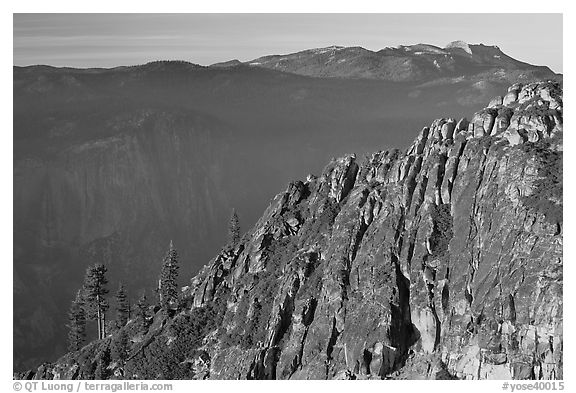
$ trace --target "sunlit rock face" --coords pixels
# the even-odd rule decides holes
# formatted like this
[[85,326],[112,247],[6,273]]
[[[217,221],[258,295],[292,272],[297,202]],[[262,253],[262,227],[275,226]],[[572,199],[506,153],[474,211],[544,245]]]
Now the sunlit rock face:
[[[167,312],[155,310],[150,328],[142,330],[136,318],[123,329],[131,335],[129,361],[108,363],[109,374],[124,378],[255,379],[343,379],[388,378],[411,379],[563,379],[562,250],[562,88],[557,83],[538,83],[516,87],[518,99],[497,101],[471,121],[439,118],[423,129],[408,150],[379,151],[361,161],[351,154],[331,161],[320,175],[290,183],[284,192],[278,194],[257,223],[238,244],[224,249],[183,289],[180,307]],[[33,378],[93,378],[95,364],[106,355],[118,332],[20,377]],[[496,121],[507,107],[511,120],[508,127]],[[523,135],[531,130],[539,137],[513,140],[512,131]]]

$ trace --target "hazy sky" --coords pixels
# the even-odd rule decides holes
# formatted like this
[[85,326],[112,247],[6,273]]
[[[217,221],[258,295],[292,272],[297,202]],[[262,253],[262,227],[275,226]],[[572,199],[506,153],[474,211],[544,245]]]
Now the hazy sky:
[[184,60],[204,65],[234,59],[245,61],[269,54],[284,54],[306,49],[333,45],[358,46],[373,50],[391,46],[425,43],[441,46],[455,40],[499,46],[508,55],[535,65],[546,65],[556,72],[562,72],[562,14],[556,14],[14,14],[14,65],[43,64],[78,67],[105,67],[140,64],[155,60]]

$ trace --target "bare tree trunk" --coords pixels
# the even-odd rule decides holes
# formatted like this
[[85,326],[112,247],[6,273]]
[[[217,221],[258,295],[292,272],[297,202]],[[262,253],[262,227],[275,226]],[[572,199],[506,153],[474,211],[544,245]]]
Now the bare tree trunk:
[[101,311],[100,300],[100,296],[99,293],[96,297],[97,303],[96,302],[97,312],[97,316],[98,334],[98,338],[101,339],[103,338],[102,329],[102,320]]

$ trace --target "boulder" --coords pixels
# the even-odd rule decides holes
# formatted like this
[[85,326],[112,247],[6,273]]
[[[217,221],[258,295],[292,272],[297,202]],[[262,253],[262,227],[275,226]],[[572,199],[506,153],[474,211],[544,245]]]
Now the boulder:
[[554,127],[554,118],[546,115],[539,115],[531,114],[527,112],[521,112],[513,115],[510,121],[510,127],[518,130],[520,129],[524,129],[527,131],[533,130],[536,131],[544,136],[548,137]]
[[508,108],[501,108],[498,112],[492,132],[492,135],[498,134],[504,132],[508,128],[510,124],[510,120],[514,112]]
[[518,103],[521,104],[529,100],[535,96],[537,92],[538,84],[536,83],[532,83],[523,87],[520,91],[518,95]]
[[488,108],[496,108],[503,105],[503,97],[501,96],[497,96],[490,101],[488,105]]
[[461,118],[456,125],[456,132],[458,132],[469,129],[468,128],[469,122],[465,117],[463,118]]
[[504,132],[503,137],[507,139],[511,146],[516,146],[514,145],[523,144],[526,140],[526,139],[518,130],[514,129],[509,129]]
[[429,127],[424,127],[412,145],[411,149],[410,150],[410,154],[422,154],[423,151],[427,141],[430,130]]
[[434,139],[441,139],[441,132],[442,126],[445,122],[445,119],[437,119],[431,124],[430,128],[431,132],[431,137]]
[[540,138],[539,132],[533,129],[529,129],[531,130],[528,130],[528,141],[533,143],[538,142],[538,141]]
[[522,88],[523,85],[520,83],[516,83],[509,87],[507,91],[510,92],[514,92],[518,93]]
[[516,102],[518,98],[518,92],[516,91],[510,91],[512,92],[508,92],[503,99],[503,105],[505,106],[509,106]]
[[552,82],[545,82],[539,84],[535,94],[539,95],[544,101],[548,102],[548,107],[551,109],[557,109],[562,107],[562,96],[560,87],[558,83]]
[[475,114],[471,121],[474,126],[474,137],[480,136],[489,135],[491,134],[495,119],[498,113],[495,109],[491,108],[487,108],[483,110],[476,113]]
[[448,122],[443,125],[441,131],[443,141],[444,140],[449,139],[449,140],[453,139],[454,132],[456,124],[454,119],[450,119]]
[[485,129],[480,125],[474,125],[474,132],[473,136],[476,137],[482,137],[486,135]]

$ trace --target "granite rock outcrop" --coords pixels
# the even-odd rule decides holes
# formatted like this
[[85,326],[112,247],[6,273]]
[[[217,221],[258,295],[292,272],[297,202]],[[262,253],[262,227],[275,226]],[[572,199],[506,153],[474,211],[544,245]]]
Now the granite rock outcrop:
[[[563,379],[562,166],[562,87],[558,83],[542,82],[514,86],[469,121],[441,118],[424,128],[407,151],[379,151],[360,161],[352,154],[331,161],[320,175],[293,182],[273,200],[257,224],[236,245],[225,248],[183,288],[179,308],[167,312],[156,309],[149,328],[142,332],[134,319],[124,329],[131,335],[131,355],[125,363],[108,363],[109,374],[127,378],[252,379]],[[24,378],[91,378],[96,361],[108,351],[114,335],[19,377]]]

